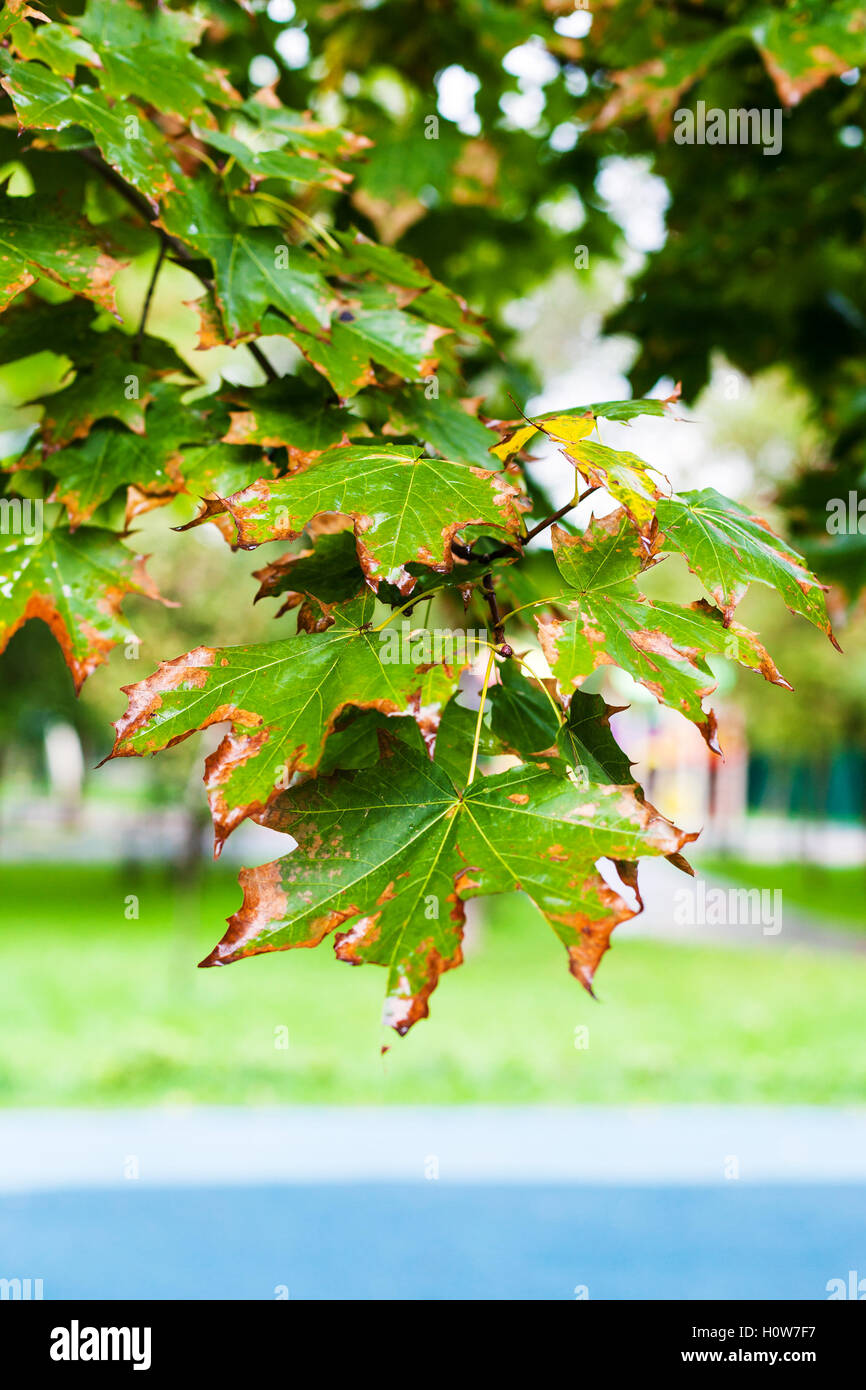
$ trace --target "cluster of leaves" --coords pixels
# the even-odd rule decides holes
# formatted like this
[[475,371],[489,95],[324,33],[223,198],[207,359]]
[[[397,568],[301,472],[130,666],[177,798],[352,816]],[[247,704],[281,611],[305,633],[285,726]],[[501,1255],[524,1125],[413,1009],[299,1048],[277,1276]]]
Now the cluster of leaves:
[[[5,537],[0,554],[0,647],[30,618],[44,620],[60,642],[77,689],[127,632],[119,607],[128,593],[158,597],[127,541],[134,518],[185,491],[201,503],[191,526],[216,526],[236,549],[281,540],[296,547],[258,571],[261,597],[278,597],[297,630],[261,645],[195,648],[129,688],[112,756],[151,755],[215,724],[229,728],[204,770],[218,848],[247,817],[290,834],[298,846],[277,862],[242,873],[244,903],[205,965],[318,942],[334,931],[338,958],[388,968],[386,1019],[402,1034],[421,1016],[441,973],[459,963],[466,900],[522,888],[564,941],[572,972],[588,989],[615,924],[633,914],[640,855],[666,855],[682,867],[687,836],[647,805],[610,730],[611,708],[579,688],[599,665],[616,664],[717,743],[710,658],[727,656],[778,684],[784,682],[756,636],[733,618],[752,581],[778,589],[786,604],[832,637],[822,585],[765,523],[711,489],[679,495],[635,454],[602,443],[599,422],[665,414],[669,401],[606,402],[538,418],[495,422],[462,396],[461,354],[487,331],[465,302],[420,262],[355,227],[351,184],[370,139],[285,106],[274,86],[253,92],[218,63],[224,40],[257,20],[240,7],[187,8],[92,0],[75,16],[13,0],[0,13],[4,193],[0,197],[0,344],[7,362],[49,351],[66,364],[59,381],[15,416],[16,443],[4,461],[6,518],[35,498],[48,501],[46,528]],[[172,262],[198,277],[199,347],[244,346],[259,368],[260,385],[215,389],[150,328],[152,299]],[[598,491],[612,508],[583,532],[554,526],[552,553],[527,548],[569,509],[552,515],[525,472],[527,446],[538,437],[560,450],[576,481],[574,503]],[[638,579],[668,552],[682,553],[708,597],[686,608],[644,598]],[[487,627],[472,707],[473,648],[460,631],[404,627],[421,599],[451,614],[473,604]],[[119,316],[117,276],[131,262],[148,268],[136,322]],[[535,678],[518,649],[531,614],[552,675]],[[514,42],[504,9],[496,7],[504,43]]]
[[[467,0],[426,8],[422,23],[412,0],[388,0],[370,12],[352,2],[323,8],[313,0],[298,0],[297,15],[309,31],[327,94],[358,90],[346,107],[353,128],[376,141],[350,193],[354,207],[379,234],[400,242],[489,313],[573,258],[575,238],[547,214],[558,199],[578,194],[584,215],[578,235],[596,261],[612,252],[617,233],[597,193],[597,177],[609,157],[648,156],[670,192],[665,245],[651,256],[609,329],[634,334],[640,350],[630,376],[639,395],[663,377],[681,381],[690,400],[708,380],[712,355],[719,350],[747,374],[786,363],[813,394],[826,447],[780,490],[778,504],[809,558],[852,599],[866,589],[866,534],[826,535],[827,502],[866,487],[866,414],[864,410],[863,185],[866,118],[861,70],[866,62],[866,28],[858,0],[596,0],[582,12],[565,3],[478,4]],[[674,110],[700,100],[709,108],[784,109],[782,150],[769,160],[758,146],[680,145],[671,140]],[[476,80],[477,130],[470,132],[442,120],[435,140],[426,138],[437,73],[454,65]],[[510,104],[528,87],[506,56],[536,46],[549,62],[532,91],[544,108],[522,124],[509,118]],[[505,368],[482,339],[472,355],[489,382],[505,376],[515,395],[534,386],[533,364],[511,356]],[[313,101],[317,84],[303,70],[292,78]],[[497,343],[507,342],[508,328],[498,323]]]
[[[642,4],[640,0],[598,6],[582,59],[600,85],[593,111],[586,112],[598,141],[616,130],[622,154],[649,154],[670,195],[667,242],[645,265],[627,301],[610,319],[610,329],[634,334],[640,349],[630,378],[639,393],[666,374],[681,378],[689,400],[705,385],[716,350],[748,374],[784,363],[812,393],[827,451],[805,461],[800,475],[783,485],[778,501],[807,555],[853,599],[866,588],[866,534],[826,535],[827,502],[866,485],[865,304],[861,269],[866,222],[862,193],[866,155],[866,100],[860,73],[866,63],[866,23],[858,0],[763,0],[712,0],[699,4]],[[676,144],[671,137],[674,110],[701,101],[709,108],[783,111],[782,148],[769,159],[759,145],[724,146]]]

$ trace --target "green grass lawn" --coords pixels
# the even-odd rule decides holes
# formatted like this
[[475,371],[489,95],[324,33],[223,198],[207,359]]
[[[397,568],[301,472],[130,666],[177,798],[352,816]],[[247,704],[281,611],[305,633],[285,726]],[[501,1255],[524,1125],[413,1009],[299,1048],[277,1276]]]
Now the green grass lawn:
[[792,861],[779,864],[756,863],[734,856],[713,855],[695,858],[700,871],[751,888],[782,891],[784,905],[805,918],[814,917],[816,927],[830,922],[836,928],[866,933],[866,910],[863,905],[866,892],[866,870],[865,866],[829,867],[805,861]]
[[[532,906],[516,895],[495,900],[478,947],[463,967],[446,976],[433,997],[431,1015],[404,1040],[378,1026],[384,971],[337,962],[329,946],[269,955],[221,969],[197,971],[195,965],[221,933],[222,918],[237,905],[238,887],[229,871],[206,868],[201,893],[178,893],[152,873],[133,884],[116,869],[27,865],[2,868],[3,973],[0,988],[0,1104],[13,1105],[208,1103],[713,1102],[861,1102],[866,1091],[866,1049],[862,1048],[866,960],[802,951],[790,946],[748,952],[621,940],[606,958],[599,976],[600,1003],[593,1002],[567,973],[563,949]],[[140,919],[124,919],[124,898],[134,891],[140,898]],[[589,1047],[575,1048],[575,1028],[587,1026]],[[288,1029],[289,1047],[275,1047],[276,1029]]]

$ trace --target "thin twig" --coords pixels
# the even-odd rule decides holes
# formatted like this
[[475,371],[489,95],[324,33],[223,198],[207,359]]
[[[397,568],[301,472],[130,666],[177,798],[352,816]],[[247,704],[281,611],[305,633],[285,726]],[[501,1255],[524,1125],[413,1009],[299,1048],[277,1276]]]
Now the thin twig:
[[524,544],[528,543],[532,539],[564,516],[576,506],[575,500],[571,500],[551,515],[540,522],[537,525],[527,532],[524,538]]
[[[576,498],[571,501],[546,518],[526,533],[522,540],[522,545],[526,544],[598,490],[598,484],[588,488]],[[517,547],[513,545],[504,545],[498,547],[484,556],[485,560],[490,561],[513,554]],[[471,548],[461,547],[461,549],[468,549],[468,554],[471,558]],[[451,546],[456,551],[457,547]]]
[[132,353],[133,359],[137,361],[140,355],[143,337],[158,276],[167,251],[166,242],[160,241],[159,249],[156,257],[144,300],[137,330],[135,336]]
[[249,352],[258,365],[263,371],[269,381],[274,382],[280,379],[279,374],[261,349],[255,342],[250,342],[245,345]]

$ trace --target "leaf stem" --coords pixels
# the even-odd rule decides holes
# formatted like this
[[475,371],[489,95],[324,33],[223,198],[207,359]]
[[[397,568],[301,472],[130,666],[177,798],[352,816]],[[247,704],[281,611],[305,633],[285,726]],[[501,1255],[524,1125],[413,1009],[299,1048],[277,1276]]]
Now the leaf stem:
[[412,597],[399,607],[391,612],[387,618],[376,627],[369,630],[373,632],[380,632],[395,618],[407,610],[421,602],[429,596],[432,600],[432,595],[443,590],[449,586],[443,585],[437,585],[431,589],[425,590],[422,594]]
[[531,601],[513,609],[505,615],[504,621],[506,621],[520,612],[532,607],[539,606],[545,603],[553,603],[562,600],[562,594],[558,595]]
[[471,786],[475,775],[487,692],[493,668],[496,652],[492,645],[489,657],[481,691],[471,758],[466,786]]
[[[537,675],[523,658],[512,652],[512,657],[523,669],[527,671],[538,684],[547,698],[561,725],[565,723],[566,717],[563,711],[553,698],[544,683]],[[493,648],[494,654],[497,650]]]

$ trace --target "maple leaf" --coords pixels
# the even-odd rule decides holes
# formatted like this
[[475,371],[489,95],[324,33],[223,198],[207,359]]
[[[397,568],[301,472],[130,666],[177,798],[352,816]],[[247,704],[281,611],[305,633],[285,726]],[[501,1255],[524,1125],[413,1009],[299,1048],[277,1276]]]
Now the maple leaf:
[[[166,345],[148,342],[144,361],[127,339],[114,332],[92,333],[78,328],[74,340],[64,339],[64,329],[82,324],[82,317],[75,315],[65,324],[56,315],[51,337],[52,351],[66,355],[74,353],[74,359],[58,390],[47,396],[41,394],[33,398],[43,404],[39,442],[20,463],[29,467],[44,456],[88,434],[97,420],[115,419],[137,434],[145,433],[145,411],[155,397],[152,387],[183,365]],[[166,400],[176,398],[183,387],[175,384],[162,393]]]
[[595,861],[604,856],[627,863],[639,855],[676,854],[690,838],[623,787],[576,788],[563,763],[516,767],[458,790],[442,769],[398,742],[389,756],[376,767],[317,780],[285,792],[258,820],[295,838],[298,849],[278,861],[241,872],[244,901],[219,944],[202,965],[223,965],[260,952],[314,946],[336,929],[335,953],[343,962],[380,964],[389,971],[383,1020],[402,1034],[428,1013],[428,1000],[442,973],[460,964],[466,899],[480,895],[521,890],[537,905],[567,949],[571,973],[591,992],[595,971],[615,926],[635,913],[598,873]]
[[[285,385],[281,383],[272,389],[257,389],[244,404],[245,409],[232,409],[230,413],[231,425],[223,440],[230,444],[254,444],[269,448],[285,448],[292,471],[348,437],[367,436],[372,432],[364,421],[335,406],[311,401],[308,393],[301,399],[287,399]],[[238,399],[229,401],[229,405],[243,403]]]
[[312,184],[338,191],[351,181],[351,174],[320,158],[302,153],[288,153],[281,148],[255,149],[242,140],[224,132],[193,127],[194,133],[206,143],[228,155],[256,182],[266,179],[277,179],[291,183]]
[[209,24],[205,15],[129,3],[104,4],[104,0],[89,0],[84,14],[76,19],[76,26],[98,53],[101,89],[114,98],[133,95],[162,112],[186,120],[198,117],[212,121],[207,103],[239,104],[241,99],[221,72],[191,53]]
[[116,725],[116,741],[110,757],[150,754],[173,745],[195,732],[226,721],[232,728],[206,763],[205,782],[215,826],[217,854],[228,835],[243,819],[264,809],[293,775],[315,772],[334,722],[348,705],[397,712],[409,710],[421,721],[429,719],[433,709],[450,693],[462,666],[435,665],[393,646],[390,633],[369,630],[376,600],[370,594],[333,610],[329,628],[266,644],[221,648],[201,647],[161,666],[152,677],[124,688],[130,706]]
[[365,580],[360,565],[353,533],[349,531],[339,531],[318,537],[315,547],[281,557],[253,574],[261,583],[254,602],[266,597],[284,596],[283,604],[274,616],[279,617],[309,598],[316,599],[325,613],[336,604],[356,596],[364,586]]
[[753,580],[777,589],[790,610],[805,617],[838,644],[832,632],[825,599],[825,588],[806,567],[802,557],[772,531],[768,523],[711,488],[686,493],[659,503],[658,522],[666,547],[682,551],[692,572],[696,574],[719,605],[728,621]]
[[18,25],[22,18],[30,17],[38,19],[44,18],[36,8],[29,4],[28,0],[5,0],[3,10],[0,14],[0,36],[5,35],[12,28]]
[[[179,170],[157,128],[138,111],[132,112],[121,105],[111,105],[101,91],[87,85],[72,87],[67,79],[52,72],[38,62],[13,62],[0,49],[0,84],[10,97],[22,126],[61,132],[77,127],[87,129],[106,163],[140,192],[156,210],[159,198],[175,187],[175,177]],[[130,115],[135,123],[135,137],[130,139]],[[63,234],[68,239],[68,229]]]
[[428,377],[439,362],[433,345],[451,329],[425,320],[399,308],[392,292],[380,288],[359,286],[353,289],[351,297],[337,303],[327,335],[314,336],[308,333],[294,333],[293,338],[310,363],[330,382],[340,399],[349,400],[365,387],[376,383],[374,364],[378,364],[401,377],[411,380]]
[[12,198],[0,193],[0,309],[4,309],[19,294],[30,287],[42,275],[76,294],[87,297],[117,317],[113,279],[122,264],[103,248],[105,238],[99,236],[95,229],[61,218],[47,210],[42,202],[32,198]]
[[215,179],[200,170],[194,178],[180,177],[162,202],[161,221],[167,231],[213,262],[216,300],[224,323],[226,341],[232,343],[260,334],[266,312],[272,306],[313,335],[328,328],[334,294],[322,271],[321,264],[307,253],[287,244],[280,226],[253,226],[234,220]]
[[[72,530],[90,519],[119,489],[127,488],[126,525],[141,512],[166,503],[183,490],[205,499],[198,520],[204,520],[221,507],[214,499],[247,483],[253,478],[274,477],[276,466],[262,459],[259,450],[233,447],[221,440],[227,418],[219,403],[209,398],[184,406],[179,387],[155,383],[139,431],[111,423],[97,424],[83,441],[64,447],[42,459],[32,449],[18,464],[28,468],[41,463],[56,479],[50,500],[65,504]],[[96,391],[92,408],[109,407],[121,393],[117,381]],[[49,438],[54,425],[49,419]]]
[[703,701],[717,686],[707,655],[727,656],[760,673],[771,683],[787,685],[755,634],[737,624],[726,624],[722,612],[701,600],[687,607],[645,599],[636,587],[636,575],[656,561],[621,510],[595,520],[583,536],[570,536],[556,526],[552,531],[555,561],[575,597],[564,594],[555,602],[563,617],[537,617],[540,643],[560,689],[567,695],[601,664],[616,664],[652,692],[658,701],[678,710],[697,725],[708,744],[717,750],[715,715],[703,710]]
[[258,128],[258,134],[279,146],[285,143],[301,154],[336,160],[342,160],[356,156],[369,149],[372,143],[368,137],[356,131],[322,123],[314,119],[309,111],[302,112],[283,106],[272,89],[259,91],[243,103],[241,114]]
[[610,718],[622,708],[608,706],[602,696],[577,690],[572,696],[565,721],[558,735],[558,746],[562,754],[573,768],[580,769],[583,777],[592,782],[608,782],[619,785],[634,784],[630,761],[618,744],[610,728]]
[[[520,450],[538,431],[546,436],[573,463],[591,488],[604,488],[624,508],[638,529],[647,532],[652,525],[658,501],[665,495],[659,491],[652,475],[657,471],[633,453],[615,449],[587,438],[606,410],[612,418],[624,423],[640,414],[661,414],[669,401],[617,403],[635,408],[630,411],[617,410],[614,402],[587,407],[584,412],[542,416],[509,434],[490,451],[503,461]],[[657,410],[646,409],[655,405]]]
[[749,14],[744,23],[758,50],[785,106],[795,106],[809,93],[823,86],[828,80],[860,66],[866,59],[866,36],[861,5],[844,3],[836,6],[820,6],[817,13],[809,15],[808,29],[803,23],[803,17],[795,11],[780,12],[766,4]]
[[[10,37],[10,49],[22,59],[38,59],[58,75],[72,79],[78,66],[98,68],[99,58],[94,49],[71,26],[57,22],[43,22],[34,26],[20,22],[13,25]],[[39,12],[34,9],[28,11],[31,18],[39,18]],[[9,3],[4,6],[4,15],[9,14]]]
[[444,457],[457,459],[481,467],[490,467],[490,447],[496,435],[466,408],[465,402],[446,397],[427,399],[426,388],[416,387],[395,394],[387,401],[387,419],[382,431],[385,435],[405,434],[429,444]]
[[549,412],[532,418],[524,417],[521,422],[509,421],[499,422],[500,439],[489,451],[504,461],[524,449],[536,434],[542,433],[561,444],[577,444],[592,432],[598,418],[608,419],[618,423],[629,424],[635,419],[644,416],[664,417],[679,398],[679,386],[668,398],[601,402],[564,411]]
[[133,554],[112,533],[96,528],[86,528],[73,537],[68,530],[56,527],[40,536],[20,536],[0,549],[0,652],[15,633],[28,619],[39,618],[47,624],[60,645],[78,693],[87,677],[104,661],[113,646],[135,635],[119,616],[120,603],[127,594],[140,594],[159,601],[160,597],[144,568],[144,558]]
[[422,456],[419,451],[373,444],[330,449],[302,469],[275,481],[261,480],[225,499],[225,508],[236,523],[238,544],[246,549],[275,539],[295,540],[313,518],[329,512],[353,517],[358,554],[363,571],[373,587],[385,579],[407,594],[415,582],[405,565],[414,560],[443,574],[452,569],[452,542],[456,533],[469,524],[485,524],[515,535],[519,529],[518,492],[495,472]]
[[626,511],[638,529],[646,531],[652,525],[658,502],[664,495],[655,484],[650,466],[632,452],[613,449],[599,442],[583,439],[576,443],[565,447],[561,450],[574,464],[590,486],[604,488]]
[[410,257],[392,247],[377,244],[356,230],[337,235],[345,254],[340,271],[345,275],[366,274],[387,285],[397,287],[402,291],[401,300],[410,303],[416,313],[457,332],[490,340],[482,318],[470,310],[464,298],[435,279],[426,265],[418,259]]

